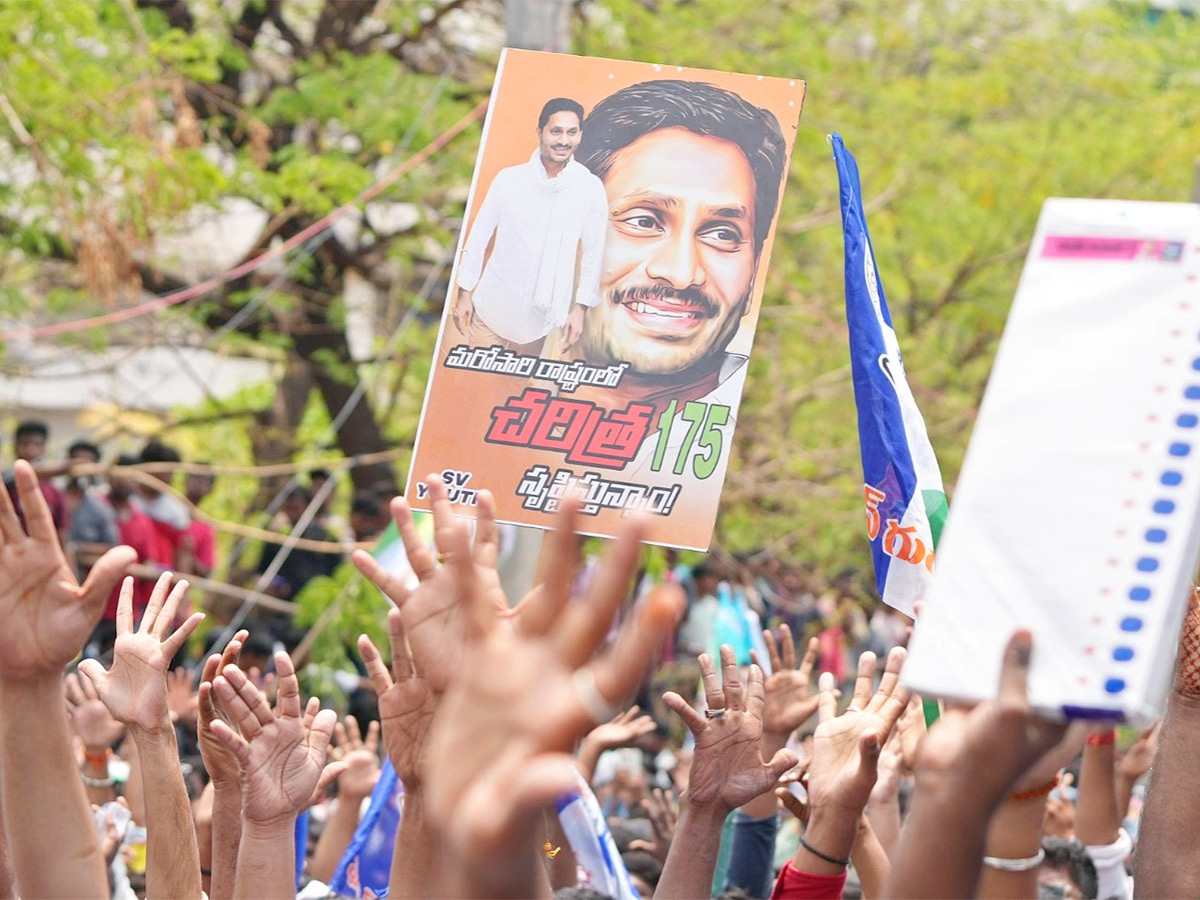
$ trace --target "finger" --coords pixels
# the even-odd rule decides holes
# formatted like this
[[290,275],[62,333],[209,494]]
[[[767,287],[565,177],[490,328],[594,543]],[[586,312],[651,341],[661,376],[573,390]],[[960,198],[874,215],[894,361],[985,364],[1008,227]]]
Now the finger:
[[[274,722],[275,717],[265,696],[249,679],[241,669],[235,666],[230,666],[217,679],[224,678],[244,704],[249,712],[257,721],[259,725],[264,726]],[[218,690],[218,695],[223,702],[228,702],[224,692]],[[215,687],[219,685],[219,680],[214,682]]]
[[[396,497],[391,500],[390,510],[403,544],[409,564],[419,580],[424,581],[431,577],[437,571],[437,564],[433,553],[418,531],[410,508],[403,497]],[[437,478],[435,482],[441,486],[441,479]]]
[[93,659],[83,659],[78,665],[77,670],[84,678],[86,686],[85,691],[90,688],[97,698],[102,700],[107,691],[107,674],[101,664]]
[[130,634],[134,632],[133,619],[133,603],[134,581],[132,577],[127,576],[122,580],[116,613],[116,635]]
[[392,679],[386,667],[378,650],[368,636],[364,634],[358,638],[358,649],[367,671],[368,677],[377,696],[382,696],[392,685]]
[[706,720],[677,693],[670,691],[663,694],[664,704],[679,716],[693,736],[698,736],[706,727]]
[[1027,689],[1032,650],[1032,634],[1027,630],[1022,629],[1013,633],[1005,648],[1002,662],[998,698],[1003,708],[1024,711],[1028,709]]
[[766,765],[767,770],[774,782],[778,781],[783,775],[797,765],[799,758],[796,752],[788,748],[780,748]]
[[645,523],[640,517],[634,517],[624,523],[616,540],[611,543],[605,552],[584,602],[570,605],[560,618],[554,639],[562,660],[570,667],[575,668],[587,660],[608,631],[619,606],[628,597],[633,573],[639,558]]
[[38,541],[53,541],[58,548],[58,534],[44,494],[43,494],[36,474],[33,468],[27,461],[19,460],[14,465],[15,480],[19,498],[30,537]]
[[555,523],[555,527],[544,539],[548,544],[548,562],[545,570],[540,598],[523,610],[521,615],[522,633],[529,635],[544,635],[558,619],[570,599],[571,585],[578,566],[581,542],[577,534],[580,500],[576,494],[569,494],[562,502]]
[[95,608],[98,615],[129,566],[137,561],[137,551],[130,547],[122,545],[109,549],[92,566],[80,590],[80,595],[86,604]]
[[797,798],[788,788],[784,787],[776,789],[775,795],[782,803],[786,809],[802,822],[806,822],[808,818],[808,812],[805,804]]
[[[233,753],[240,765],[244,767],[249,761],[250,752],[248,741],[230,727],[227,723],[220,719],[214,719],[211,724],[211,730],[214,736],[228,749]],[[218,681],[223,680],[218,676]]]
[[318,754],[317,758],[322,761],[325,759],[337,720],[337,715],[335,711],[327,709],[321,709],[316,713],[307,729],[307,743],[313,753]]
[[[208,727],[218,717],[212,695],[213,686],[211,680],[201,681],[198,690],[198,715],[201,727]],[[210,660],[217,658],[213,656]]]
[[643,600],[639,608],[622,626],[611,648],[596,659],[592,666],[597,689],[606,697],[620,699],[629,697],[641,682],[666,638],[676,627],[685,604],[685,595],[678,585],[663,584],[653,589]]
[[221,654],[220,664],[218,668],[218,672],[222,670],[225,666],[232,664],[238,664],[240,661],[240,653],[249,635],[248,630],[242,629],[237,632]]
[[172,660],[205,617],[205,613],[195,612],[163,642],[162,649],[168,660]]
[[880,681],[879,687],[873,696],[867,708],[873,710],[881,708],[886,700],[893,694],[897,687],[902,667],[906,658],[906,649],[898,646],[892,648],[887,657],[884,673]]
[[768,657],[772,673],[780,672],[783,665],[782,660],[780,656],[776,639],[773,633],[768,629],[763,629],[762,634]]
[[490,491],[482,490],[477,494],[475,536],[472,555],[476,565],[495,569],[499,553],[499,534],[495,520],[495,501]]
[[782,646],[782,662],[784,667],[789,670],[795,670],[796,666],[796,656],[794,639],[790,627],[785,623],[780,625],[780,642]]
[[14,504],[7,485],[0,486],[0,546],[20,541],[25,539],[25,534],[15,510]]
[[164,571],[159,576],[154,586],[145,611],[142,616],[138,629],[139,634],[153,633],[159,614],[162,609],[174,574],[169,571]]
[[494,629],[497,618],[496,610],[487,592],[479,590],[475,566],[471,557],[469,524],[461,520],[452,522],[442,528],[438,543],[439,548],[444,556],[451,581],[450,593],[458,603],[464,605],[466,614],[464,618],[467,634],[475,639],[490,633]]
[[393,676],[398,680],[406,680],[413,677],[416,672],[401,613],[394,609],[389,611],[387,622],[389,633]]
[[712,658],[707,654],[702,654],[697,658],[700,667],[707,708],[713,710],[724,708],[725,698],[716,674],[716,669]]
[[819,678],[818,687],[818,723],[829,721],[837,716],[837,701],[835,696],[836,686],[836,680],[831,672],[822,672]]
[[719,653],[721,662],[724,699],[722,706],[729,710],[742,710],[743,694],[736,654],[732,647],[724,643],[719,649]]
[[275,668],[278,681],[277,694],[277,709],[282,716],[299,719],[301,715],[301,709],[299,685],[294,665],[289,655],[282,650],[275,653]]
[[306,734],[311,729],[313,722],[320,711],[320,700],[316,697],[310,697],[305,706],[302,721],[302,726]]
[[68,702],[75,706],[85,701],[79,682],[79,676],[75,673],[69,673],[64,680],[65,691]]
[[756,719],[762,721],[765,701],[764,674],[757,664],[752,664],[749,671],[746,706],[746,710]]
[[253,739],[262,732],[263,722],[251,707],[250,703],[238,691],[231,682],[231,678],[236,679],[238,675],[245,675],[236,667],[232,666],[214,679],[212,685],[212,691],[219,700],[227,718],[235,725],[238,731],[248,739]]
[[351,559],[358,571],[390,600],[397,607],[402,606],[411,593],[401,580],[384,569],[372,555],[361,549],[353,551]]
[[377,720],[372,720],[368,726],[366,738],[364,744],[364,748],[373,755],[377,755],[380,738],[380,722]]
[[799,672],[806,684],[810,683],[819,648],[819,639],[813,636],[808,643],[805,653],[800,665]]
[[444,553],[455,549],[443,543],[445,538],[450,537],[457,523],[449,498],[447,486],[439,473],[431,473],[425,478],[428,489],[427,494],[430,504],[433,521],[434,542],[439,553]]
[[872,783],[877,779],[878,763],[881,747],[880,734],[871,730],[861,735],[858,740],[860,759],[860,772],[865,780],[869,779]]
[[333,757],[338,759],[342,758],[347,750],[349,741],[344,724],[340,722],[335,723],[332,744],[329,752]]
[[879,737],[881,744],[887,742],[901,717],[907,709],[910,696],[906,687],[898,686],[884,702],[878,711],[883,723],[881,727]]
[[333,783],[347,768],[347,764],[339,761],[335,761],[327,764],[322,771],[313,795],[314,801],[308,805],[314,805],[326,792]]
[[352,715],[345,716],[346,733],[349,739],[351,750],[357,750],[361,749],[363,744],[361,732],[356,718]]
[[80,680],[80,685],[84,698],[89,701],[98,701],[100,698],[95,686],[91,680],[85,678]]
[[874,652],[867,651],[861,655],[859,659],[854,690],[851,701],[848,706],[848,710],[861,711],[867,708],[871,696],[876,660]]
[[185,579],[180,579],[172,588],[156,621],[150,632],[161,639],[174,622],[178,610],[188,590],[189,584]]

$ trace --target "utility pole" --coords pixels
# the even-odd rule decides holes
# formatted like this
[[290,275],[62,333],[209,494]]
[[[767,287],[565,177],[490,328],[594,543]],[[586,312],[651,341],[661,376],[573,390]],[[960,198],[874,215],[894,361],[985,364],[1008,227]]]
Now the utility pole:
[[506,32],[506,45],[515,48],[556,52],[570,52],[570,0],[505,0]]

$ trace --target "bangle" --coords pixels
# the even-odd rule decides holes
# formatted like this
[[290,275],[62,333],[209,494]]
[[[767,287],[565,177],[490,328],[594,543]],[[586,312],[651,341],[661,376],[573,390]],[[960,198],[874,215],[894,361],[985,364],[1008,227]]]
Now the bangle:
[[1038,853],[1031,857],[1019,859],[1015,859],[986,856],[983,859],[984,864],[993,869],[1010,872],[1025,872],[1037,868],[1045,860],[1045,853],[1044,849],[1039,848]]
[[1090,746],[1098,746],[1111,745],[1115,744],[1116,738],[1116,734],[1115,729],[1109,729],[1108,731],[1087,736],[1086,744]]
[[1058,786],[1060,782],[1058,773],[1050,781],[1041,786],[1027,790],[1012,793],[1009,798],[1010,800],[1017,801],[1032,799],[1039,799],[1047,796]]
[[91,763],[97,766],[106,767],[112,754],[111,749],[106,749],[101,753],[97,754],[84,750],[84,758],[85,762]]
[[98,778],[92,778],[81,773],[82,782],[88,787],[93,788],[104,788],[114,786],[114,781],[112,777]]
[[839,858],[824,853],[818,850],[808,843],[803,834],[799,840],[801,846],[810,853],[822,860],[834,865],[849,866],[850,862],[850,858]]

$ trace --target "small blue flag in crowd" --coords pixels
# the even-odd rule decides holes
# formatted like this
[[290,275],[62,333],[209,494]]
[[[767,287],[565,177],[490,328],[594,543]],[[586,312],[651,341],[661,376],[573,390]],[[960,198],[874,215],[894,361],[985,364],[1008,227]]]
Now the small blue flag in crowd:
[[575,858],[579,872],[579,884],[618,900],[640,900],[641,895],[634,886],[608,827],[597,799],[584,779],[580,776],[577,790],[560,797],[556,804],[561,825]]
[[907,382],[900,351],[875,261],[864,213],[857,164],[838,134],[830,137],[839,178],[844,237],[846,305],[852,370],[864,480],[865,510],[878,591],[884,602],[912,617],[914,604],[923,598],[933,577],[934,551],[948,510],[940,472],[923,420]]
[[396,837],[400,823],[403,788],[390,761],[385,759],[379,779],[372,793],[367,810],[360,821],[330,883],[330,887],[338,896],[350,898],[383,898],[387,896],[390,872]]

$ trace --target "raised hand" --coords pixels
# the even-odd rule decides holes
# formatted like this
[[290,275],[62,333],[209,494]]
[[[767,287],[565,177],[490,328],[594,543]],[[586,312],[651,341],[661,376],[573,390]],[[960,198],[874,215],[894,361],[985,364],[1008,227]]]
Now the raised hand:
[[212,723],[221,717],[230,728],[236,728],[233,722],[222,716],[214,700],[213,681],[227,667],[238,663],[242,647],[249,634],[247,630],[239,630],[226,646],[222,653],[209,655],[203,668],[197,696],[197,739],[204,765],[215,788],[240,788],[240,767],[234,753],[213,733]]
[[656,727],[654,720],[650,715],[639,715],[640,707],[634,706],[593,729],[581,741],[577,756],[577,767],[585,781],[591,782],[599,756],[607,750],[632,745],[639,738],[653,731]]
[[678,805],[673,797],[656,787],[643,801],[648,813],[653,832],[653,840],[649,841],[639,839],[630,842],[629,846],[631,850],[643,850],[649,853],[662,863],[666,861],[677,827],[679,815]]
[[1132,783],[1148,772],[1152,766],[1157,748],[1158,739],[1162,724],[1160,719],[1143,732],[1139,736],[1118,759],[1116,769],[1118,776]]
[[[532,893],[538,850],[533,837],[543,804],[574,785],[577,778],[568,753],[579,735],[616,714],[613,706],[636,687],[664,635],[676,622],[683,600],[678,588],[664,586],[646,597],[640,610],[625,623],[613,647],[591,660],[628,590],[638,556],[642,524],[632,519],[606,554],[587,598],[568,605],[570,571],[548,576],[541,600],[517,630],[496,615],[495,605],[476,589],[474,566],[451,559],[451,567],[457,569],[465,610],[459,613],[467,638],[458,675],[441,700],[429,739],[426,790],[430,819],[443,831],[465,883],[455,886],[460,893]],[[578,502],[567,502],[559,529],[573,533]],[[451,546],[465,547],[465,525],[457,535],[448,535]],[[416,630],[408,625],[408,635],[417,654]]]
[[346,802],[358,802],[371,794],[380,776],[380,767],[377,753],[378,749],[380,727],[378,722],[373,721],[369,723],[365,741],[354,716],[349,715],[335,726],[333,746],[329,749],[329,759],[343,763],[345,767],[337,779],[339,797]]
[[261,825],[270,825],[293,821],[315,793],[327,786],[344,769],[344,763],[324,764],[337,717],[332,710],[302,710],[297,677],[290,657],[284,651],[274,655],[279,688],[276,709],[272,711],[265,697],[236,665],[229,665],[213,680],[213,690],[237,727],[237,732],[221,718],[211,721],[212,732],[235,756],[241,768],[243,788],[243,814],[246,821]]
[[[812,672],[818,651],[818,640],[814,637],[808,643],[803,659],[797,668],[796,650],[790,627],[785,623],[779,627],[779,640],[768,630],[762,631],[773,673],[764,679],[765,700],[762,730],[779,746],[783,746],[789,736],[817,711],[818,699],[812,688]],[[752,662],[759,662],[752,650]]]
[[117,632],[112,667],[106,672],[98,660],[84,660],[79,665],[79,672],[89,679],[115,719],[131,727],[151,732],[171,727],[167,688],[167,673],[171,661],[205,615],[194,612],[176,631],[170,632],[175,613],[187,590],[187,581],[180,581],[171,589],[172,574],[166,571],[158,579],[137,631],[133,630],[133,578],[127,577],[123,582],[119,596],[116,621]]
[[714,806],[726,813],[771,789],[782,774],[797,763],[798,758],[792,750],[781,749],[768,761],[763,761],[761,744],[764,701],[763,674],[757,665],[750,666],[748,688],[744,688],[739,678],[736,656],[729,644],[720,648],[723,684],[718,678],[713,660],[705,653],[699,659],[708,709],[702,714],[694,709],[677,693],[667,692],[663,698],[665,703],[684,720],[695,741],[687,798],[690,805]]
[[428,682],[418,671],[408,644],[401,613],[396,608],[388,611],[388,623],[393,667],[390,673],[378,649],[366,635],[361,635],[357,644],[378,699],[385,749],[399,778],[408,792],[420,789],[427,739],[436,706],[434,694]]
[[75,657],[93,631],[114,585],[137,555],[132,548],[122,546],[110,549],[95,563],[81,587],[63,552],[55,526],[31,465],[19,460],[14,466],[17,489],[30,533],[24,533],[7,490],[0,488],[0,623],[0,679],[17,681],[49,676],[57,681],[63,668]]
[[125,734],[125,725],[114,718],[99,696],[90,680],[81,677],[76,673],[70,673],[64,679],[64,688],[72,729],[88,753],[99,755],[112,747]]
[[843,715],[837,716],[834,681],[831,673],[823,673],[820,680],[819,709],[820,722],[814,734],[812,756],[809,772],[809,800],[813,810],[828,808],[848,812],[857,820],[868,800],[877,778],[877,766],[881,750],[907,705],[908,693],[899,683],[899,675],[905,656],[904,648],[894,648],[889,654],[879,688],[872,694],[871,690],[875,668],[875,654],[866,652],[860,659],[854,695]]
[[198,696],[192,685],[193,677],[192,672],[182,666],[169,672],[167,676],[168,694],[168,704],[172,721],[190,727],[194,727],[198,717]]

